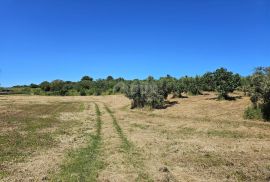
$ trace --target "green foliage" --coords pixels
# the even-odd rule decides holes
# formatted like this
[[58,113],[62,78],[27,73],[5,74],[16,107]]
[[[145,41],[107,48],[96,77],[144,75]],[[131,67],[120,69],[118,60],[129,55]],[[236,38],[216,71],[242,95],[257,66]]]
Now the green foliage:
[[162,95],[159,91],[157,84],[153,81],[147,82],[142,82],[138,81],[131,84],[126,91],[126,96],[131,99],[132,99],[132,106],[130,107],[134,108],[138,107],[141,108],[146,106],[152,108],[159,108],[163,106],[164,104],[164,95]]
[[80,96],[86,96],[87,94],[85,89],[81,89],[83,90],[80,90]]
[[244,118],[247,119],[254,119],[259,120],[263,118],[262,110],[259,108],[249,107],[245,110],[244,114]]
[[222,99],[227,99],[228,97],[228,93],[234,92],[236,89],[236,88],[240,86],[240,75],[238,74],[234,74],[226,69],[224,68],[219,68],[221,69],[217,69],[213,74],[213,81],[215,88],[219,94],[219,98]]
[[120,93],[124,94],[128,88],[127,84],[122,81],[120,82],[119,82],[115,85],[113,89],[113,93]]
[[214,78],[214,74],[210,72],[205,73],[202,77],[202,89],[205,91],[215,91]]
[[[168,75],[165,77],[163,77],[158,80],[157,85],[160,92],[159,93],[165,98],[163,99],[167,99],[168,95],[174,91],[175,89],[175,79],[172,77]],[[154,82],[152,81],[148,79],[148,82]]]
[[69,96],[79,96],[80,94],[77,90],[73,89],[70,90],[69,89],[66,95]]
[[258,68],[257,68],[251,78],[250,83],[251,81],[250,88],[251,101],[253,104],[253,108],[261,110],[263,114],[263,118],[266,120],[270,120],[270,67],[260,67]]
[[93,81],[93,78],[92,78],[88,76],[83,76],[81,79],[81,81]]
[[251,81],[251,77],[249,76],[245,77],[241,77],[241,85],[239,89],[239,90],[243,92],[245,96],[248,95],[248,94],[250,90]]
[[42,90],[48,92],[46,91],[50,91],[51,87],[50,88],[50,83],[47,81],[45,81],[43,82],[39,85]]
[[201,81],[199,76],[197,76],[193,79],[194,78],[190,78],[190,82],[189,84],[188,91],[193,95],[201,95]]
[[64,85],[64,81],[60,80],[55,80],[51,82],[50,86],[51,88],[50,89],[51,91],[60,92],[60,91],[63,87]]
[[33,84],[30,84],[30,88],[39,88],[39,85],[35,84],[31,83]]
[[173,95],[174,99],[176,97],[180,98],[182,97],[182,93],[187,92],[187,88],[182,79],[178,79],[180,80],[175,80],[174,83],[173,91]]

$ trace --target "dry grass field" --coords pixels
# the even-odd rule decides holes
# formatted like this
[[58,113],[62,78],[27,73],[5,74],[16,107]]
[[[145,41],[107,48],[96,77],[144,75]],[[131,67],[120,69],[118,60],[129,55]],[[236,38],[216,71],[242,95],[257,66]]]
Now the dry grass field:
[[243,120],[243,111],[250,104],[248,97],[237,98],[233,101],[216,101],[214,92],[203,95],[179,99],[171,99],[166,109],[154,110],[130,110],[130,101],[123,96],[70,97],[22,96],[0,96],[0,181],[105,181],[109,182],[128,181],[158,181],[162,182],[173,181],[270,181],[270,123],[259,121]]

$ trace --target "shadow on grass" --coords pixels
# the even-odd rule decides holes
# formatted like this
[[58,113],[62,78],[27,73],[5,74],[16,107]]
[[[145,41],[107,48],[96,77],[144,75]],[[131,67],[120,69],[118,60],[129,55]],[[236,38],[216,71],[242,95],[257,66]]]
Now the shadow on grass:
[[223,99],[220,99],[217,95],[217,97],[210,98],[206,98],[206,100],[217,100],[215,101],[224,100],[231,101],[235,101],[239,99],[242,99],[242,96],[229,96]]
[[177,104],[178,104],[178,101],[165,101],[165,102],[164,106],[163,106],[159,108],[156,109],[166,109],[172,107]]

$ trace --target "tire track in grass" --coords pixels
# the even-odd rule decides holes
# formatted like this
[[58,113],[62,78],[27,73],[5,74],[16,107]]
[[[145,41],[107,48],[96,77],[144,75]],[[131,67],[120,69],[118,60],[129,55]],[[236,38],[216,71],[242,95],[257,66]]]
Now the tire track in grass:
[[112,111],[105,103],[104,106],[106,110],[110,115],[113,121],[113,125],[122,142],[122,146],[121,147],[124,152],[125,153],[127,158],[126,157],[127,162],[131,164],[135,169],[138,174],[136,181],[153,181],[149,175],[146,171],[144,165],[143,159],[141,155],[136,148],[132,142],[128,140],[118,122]]
[[89,144],[85,148],[79,149],[79,150],[69,154],[69,158],[67,162],[67,163],[62,166],[61,167],[61,171],[59,175],[55,177],[58,181],[91,181],[97,181],[98,172],[103,168],[103,163],[100,159],[100,150],[102,142],[101,131],[102,127],[101,114],[100,110],[97,104],[95,102],[96,118],[96,131],[95,135],[90,135],[91,139]]

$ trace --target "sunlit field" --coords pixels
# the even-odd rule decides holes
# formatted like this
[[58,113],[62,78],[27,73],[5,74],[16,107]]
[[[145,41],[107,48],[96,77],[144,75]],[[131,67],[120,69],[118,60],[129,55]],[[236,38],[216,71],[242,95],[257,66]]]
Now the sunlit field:
[[24,96],[0,96],[0,122],[1,126],[0,141],[0,181],[151,181],[270,181],[270,123],[259,121],[243,120],[244,109],[250,105],[250,100],[241,93],[233,95],[236,99],[232,101],[217,101],[216,94],[205,91],[204,95],[192,96],[185,98],[169,99],[164,109],[130,109],[130,101],[122,95],[106,96],[68,97]]

